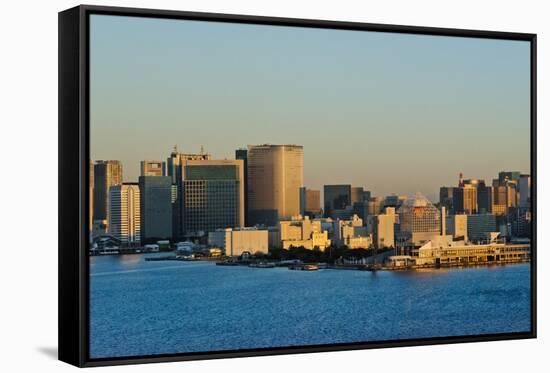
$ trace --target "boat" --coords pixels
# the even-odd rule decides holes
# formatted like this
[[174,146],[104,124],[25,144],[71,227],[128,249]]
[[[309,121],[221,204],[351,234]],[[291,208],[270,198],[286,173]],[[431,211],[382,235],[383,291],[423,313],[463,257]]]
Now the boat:
[[303,265],[292,265],[288,267],[290,271],[291,270],[297,270],[310,271],[314,271],[319,270],[319,265],[315,264],[305,264]]
[[273,263],[253,263],[249,264],[249,267],[256,268],[274,268],[275,266],[275,264]]

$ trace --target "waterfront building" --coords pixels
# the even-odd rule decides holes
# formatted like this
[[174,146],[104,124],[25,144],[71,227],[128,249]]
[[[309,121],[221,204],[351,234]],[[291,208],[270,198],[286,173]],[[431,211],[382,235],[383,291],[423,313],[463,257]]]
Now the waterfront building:
[[139,244],[141,239],[140,235],[141,227],[140,221],[141,217],[140,210],[140,192],[138,183],[125,183],[111,187],[109,193],[109,214],[108,232],[117,239],[124,245]]
[[303,147],[299,145],[248,145],[248,214],[251,225],[275,226],[279,220],[289,219],[300,213],[300,189],[303,185]]
[[372,237],[367,234],[367,229],[363,224],[363,220],[356,215],[354,215],[348,220],[336,219],[334,222],[335,226],[334,231],[334,243],[339,246],[346,246],[349,248],[368,248],[372,243]]
[[244,227],[244,173],[243,160],[186,160],[183,166],[183,189],[182,193],[183,211],[183,227],[186,236],[199,237],[208,232],[218,229]]
[[352,206],[351,201],[351,185],[346,184],[344,185],[324,185],[324,213],[326,217],[333,217],[334,219],[333,212],[335,210],[342,210],[349,206]]
[[157,240],[163,240],[172,239],[172,200],[173,196],[172,187],[172,181],[170,176],[139,176],[140,202],[140,218],[141,230],[140,234],[142,243],[156,243]]
[[391,207],[387,207],[385,210],[385,213],[373,216],[373,240],[374,246],[378,249],[386,248],[391,247],[395,247],[395,230],[396,218],[395,208]]
[[243,202],[244,218],[244,225],[249,226],[250,224],[248,214],[248,150],[245,148],[240,148],[235,151],[235,160],[243,160],[243,176],[244,184],[243,182],[244,196]]
[[447,211],[451,213],[455,212],[454,211],[453,206],[453,193],[454,187],[450,187],[442,186],[444,187],[440,187],[440,192],[439,199],[440,205],[446,207]]
[[407,199],[398,210],[399,220],[399,230],[400,242],[416,245],[429,240],[436,236],[440,235],[441,227],[441,213],[433,204],[420,194],[418,194],[413,198]]
[[305,186],[300,189],[300,214],[304,216],[310,216],[311,218],[316,217],[321,214],[320,197],[320,191],[306,188]]
[[446,217],[446,227],[445,234],[450,235],[455,239],[460,239],[468,242],[468,224],[467,226],[468,215],[463,214],[457,215],[453,214]]
[[519,181],[519,208],[530,209],[531,205],[531,179],[530,175],[526,174],[521,174]]
[[267,254],[268,250],[269,238],[267,229],[247,228],[228,228],[224,229],[218,229],[208,233],[208,245],[221,248],[225,251],[225,256],[239,256],[246,252],[253,254],[259,253],[262,254]]
[[140,172],[141,170],[140,176],[166,176],[166,162],[147,160],[145,160],[140,162]]
[[329,240],[327,231],[322,230],[320,218],[311,220],[308,216],[303,217],[299,215],[287,220],[283,220],[279,222],[279,231],[281,243],[281,246],[286,249],[293,247],[298,247],[302,246],[307,249],[313,249],[316,247],[323,250],[330,245],[331,241]]
[[467,236],[470,241],[476,242],[486,240],[489,234],[493,232],[497,231],[496,215],[489,213],[482,214],[468,215],[467,220]]
[[98,160],[94,165],[93,207],[93,219],[101,221],[108,220],[108,203],[109,189],[113,186],[120,185],[122,182],[122,163],[117,160]]

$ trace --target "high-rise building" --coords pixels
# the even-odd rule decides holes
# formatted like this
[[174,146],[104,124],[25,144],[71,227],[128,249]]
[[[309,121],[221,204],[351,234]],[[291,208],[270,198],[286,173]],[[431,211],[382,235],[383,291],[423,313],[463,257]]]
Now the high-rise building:
[[446,207],[447,211],[451,212],[452,213],[454,211],[453,206],[453,195],[454,187],[447,187],[443,186],[445,187],[440,187],[440,194],[439,199],[440,205]]
[[524,208],[531,208],[531,179],[530,175],[526,174],[521,174],[519,181],[519,207]]
[[362,187],[351,187],[350,192],[350,206],[353,206],[354,203],[363,201],[364,199],[364,188]]
[[92,232],[93,230],[93,216],[94,210],[93,211],[94,202],[93,204],[94,198],[93,200],[94,194],[94,164],[92,160],[90,160],[89,165],[89,197],[88,195],[89,201],[89,231]]
[[166,163],[164,162],[159,161],[143,160],[145,161],[141,161],[141,172],[140,176],[166,176]]
[[416,245],[424,241],[430,240],[435,236],[441,236],[441,213],[435,206],[422,195],[418,194],[416,196],[405,201],[398,211],[400,227],[399,233],[401,237],[401,241],[407,241]]
[[326,217],[332,217],[334,214],[334,210],[344,210],[347,206],[352,206],[351,201],[351,185],[348,184],[344,185],[324,185],[324,213]]
[[122,165],[120,161],[116,160],[98,160],[94,166],[94,185],[93,208],[94,212],[93,217],[94,220],[108,220],[108,203],[109,189],[113,186],[122,184]]
[[184,237],[183,216],[183,167],[186,162],[191,160],[198,161],[211,159],[210,154],[204,152],[202,148],[200,153],[179,153],[176,145],[166,161],[166,176],[171,177],[171,181],[176,190],[175,197],[176,198],[173,202],[173,236],[177,239],[181,239]]
[[320,201],[320,191],[306,188],[305,186],[300,189],[300,213],[302,216],[306,216],[314,217],[320,214],[321,210]]
[[172,239],[172,181],[170,176],[139,176],[140,200],[140,209],[141,239],[142,243],[154,242],[163,239]]
[[461,187],[453,188],[453,209],[455,214],[473,214],[477,213],[478,209],[477,200],[477,185],[463,183],[465,184]]
[[140,218],[141,220],[140,207],[140,192],[138,183],[125,183],[111,187],[109,193],[109,218],[108,229],[109,233],[126,245],[138,244],[141,239],[140,235],[141,229]]
[[385,208],[385,213],[374,216],[373,221],[373,242],[376,248],[381,249],[395,246],[395,227],[396,219],[395,208],[391,207]]
[[477,190],[477,202],[478,212],[483,213],[493,213],[493,193],[494,191],[492,186],[488,186],[483,182],[478,185]]
[[517,184],[519,183],[521,175],[520,172],[516,171],[500,171],[498,175],[498,181],[499,185],[504,185],[509,181],[515,182]]
[[248,150],[244,148],[240,148],[235,151],[235,160],[243,160],[243,167],[244,189],[244,204],[243,202],[244,210],[244,225],[249,227],[248,208]]
[[248,206],[250,225],[260,224],[274,227],[280,219],[288,219],[299,214],[300,210],[300,189],[303,185],[303,147],[298,145],[248,145]]
[[183,168],[183,227],[186,236],[196,237],[218,229],[244,227],[244,166],[242,160],[189,160],[184,163]]

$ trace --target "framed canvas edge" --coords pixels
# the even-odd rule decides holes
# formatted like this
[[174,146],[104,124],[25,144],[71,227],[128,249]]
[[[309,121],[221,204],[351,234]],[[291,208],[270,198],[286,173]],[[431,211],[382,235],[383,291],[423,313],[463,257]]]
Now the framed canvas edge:
[[[59,13],[59,68],[58,72],[59,92],[58,100],[59,110],[59,153],[58,228],[59,237],[58,252],[58,326],[59,360],[80,367],[85,367],[230,358],[382,348],[510,340],[536,338],[537,313],[536,308],[536,259],[537,255],[536,234],[537,229],[536,200],[536,125],[537,121],[536,48],[537,34],[524,33],[397,25],[242,15],[86,5],[81,5]],[[532,228],[531,291],[531,332],[460,336],[325,345],[174,354],[90,359],[89,354],[89,293],[88,230],[87,225],[89,210],[89,104],[88,99],[89,73],[89,18],[92,14],[162,18],[303,27],[416,34],[529,41],[531,48],[531,202],[533,221]],[[79,252],[73,253],[75,245]]]

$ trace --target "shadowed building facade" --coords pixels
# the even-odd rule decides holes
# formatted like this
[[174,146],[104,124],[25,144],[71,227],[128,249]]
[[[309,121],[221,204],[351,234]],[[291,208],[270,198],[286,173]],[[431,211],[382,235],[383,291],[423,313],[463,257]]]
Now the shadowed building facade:
[[94,164],[93,178],[94,182],[93,191],[93,220],[108,220],[108,205],[109,189],[113,186],[122,184],[122,165],[120,161],[116,160],[99,160]]
[[289,219],[293,216],[300,215],[300,189],[303,185],[303,147],[298,145],[249,145],[248,150],[248,205],[250,225],[257,225],[275,226],[282,219]]
[[172,185],[170,176],[139,176],[140,200],[140,205],[141,239],[142,243],[147,243],[162,239],[172,239]]
[[351,198],[352,188],[349,184],[347,185],[324,185],[324,213],[326,217],[332,217],[335,210],[343,210],[347,207],[351,205]]
[[183,166],[183,224],[185,235],[194,237],[204,235],[209,232],[219,229],[244,227],[244,160],[187,160]]

